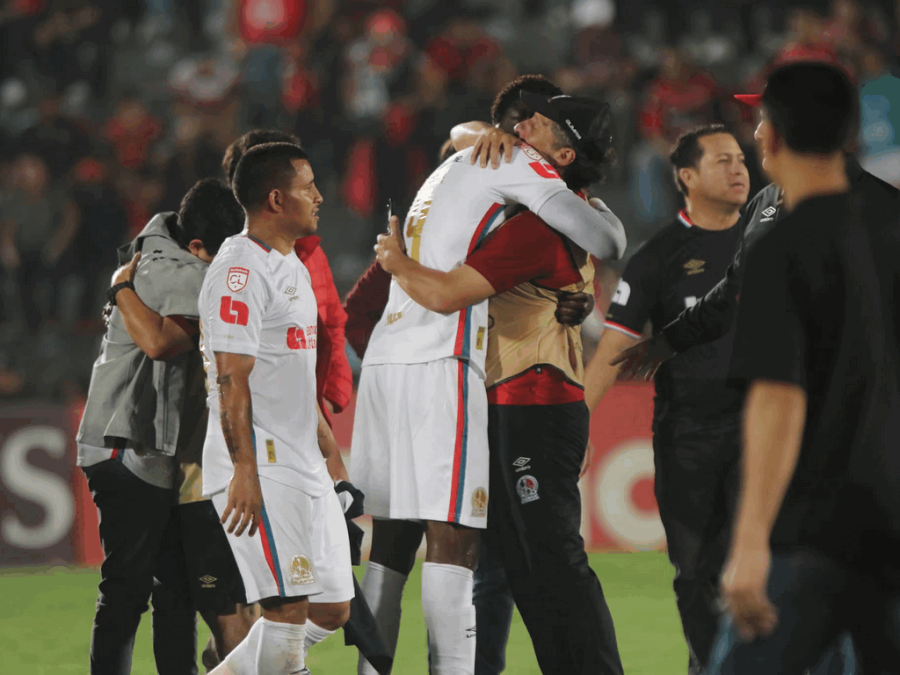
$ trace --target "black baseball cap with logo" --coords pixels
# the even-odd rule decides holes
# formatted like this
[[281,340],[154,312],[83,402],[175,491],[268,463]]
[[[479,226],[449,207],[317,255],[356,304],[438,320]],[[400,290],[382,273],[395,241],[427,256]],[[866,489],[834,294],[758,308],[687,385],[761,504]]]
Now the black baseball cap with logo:
[[576,151],[585,151],[589,153],[598,149],[598,146],[605,147],[610,144],[610,124],[611,118],[609,105],[602,101],[590,98],[561,95],[548,98],[539,94],[522,90],[519,96],[532,112],[539,113],[559,124],[572,142]]
[[859,95],[846,71],[837,64],[827,62],[797,61],[777,67],[769,76],[763,94],[751,95],[735,95],[736,99],[749,105],[763,107],[773,126],[785,139],[788,146],[797,152],[816,153],[830,153],[841,149],[854,132],[858,118]]

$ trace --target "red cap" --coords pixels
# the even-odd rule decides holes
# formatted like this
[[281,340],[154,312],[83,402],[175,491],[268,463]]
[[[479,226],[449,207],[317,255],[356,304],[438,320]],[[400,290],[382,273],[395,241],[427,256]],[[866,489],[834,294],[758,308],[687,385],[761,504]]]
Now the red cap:
[[733,97],[739,101],[753,107],[758,107],[761,103],[763,97],[762,94],[737,94]]

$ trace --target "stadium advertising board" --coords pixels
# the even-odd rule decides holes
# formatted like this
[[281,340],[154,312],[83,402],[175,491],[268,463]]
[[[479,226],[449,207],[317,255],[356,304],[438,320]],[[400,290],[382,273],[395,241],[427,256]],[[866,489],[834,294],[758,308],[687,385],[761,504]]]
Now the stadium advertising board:
[[78,557],[72,538],[77,518],[74,479],[79,478],[74,467],[74,439],[69,409],[60,406],[24,404],[0,408],[0,524],[0,567],[71,563]]

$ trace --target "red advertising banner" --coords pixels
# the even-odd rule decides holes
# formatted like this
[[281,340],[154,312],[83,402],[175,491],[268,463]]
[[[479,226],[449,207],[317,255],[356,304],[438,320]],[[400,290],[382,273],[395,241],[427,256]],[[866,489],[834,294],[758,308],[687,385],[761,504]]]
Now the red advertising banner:
[[76,557],[72,537],[76,519],[76,497],[73,486],[77,471],[74,467],[74,437],[67,408],[37,403],[8,406],[0,409],[0,518],[0,567],[71,563]]
[[[103,559],[97,529],[97,515],[82,472],[74,466],[76,453],[74,439],[81,407],[25,404],[0,408],[0,566],[16,566],[79,563],[97,566]],[[616,385],[603,400],[592,418],[591,439],[596,451],[589,471],[582,481],[584,537],[589,550],[650,550],[666,544],[653,493],[653,458],[651,435],[653,387],[642,383],[625,383]],[[345,452],[350,453],[355,396],[345,412],[334,417],[335,437]],[[367,518],[360,523],[368,530]]]

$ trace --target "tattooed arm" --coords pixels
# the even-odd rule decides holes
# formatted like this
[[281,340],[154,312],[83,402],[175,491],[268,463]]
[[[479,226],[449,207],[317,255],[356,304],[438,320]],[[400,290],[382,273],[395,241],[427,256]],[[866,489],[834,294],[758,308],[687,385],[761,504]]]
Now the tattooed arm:
[[249,527],[248,535],[253,537],[261,520],[262,498],[258,475],[256,455],[252,435],[252,404],[249,383],[249,377],[255,362],[255,357],[231,353],[215,352],[220,408],[220,421],[229,454],[234,465],[234,473],[228,491],[228,502],[220,520],[224,525],[233,512],[233,517],[226,531],[239,536]]

